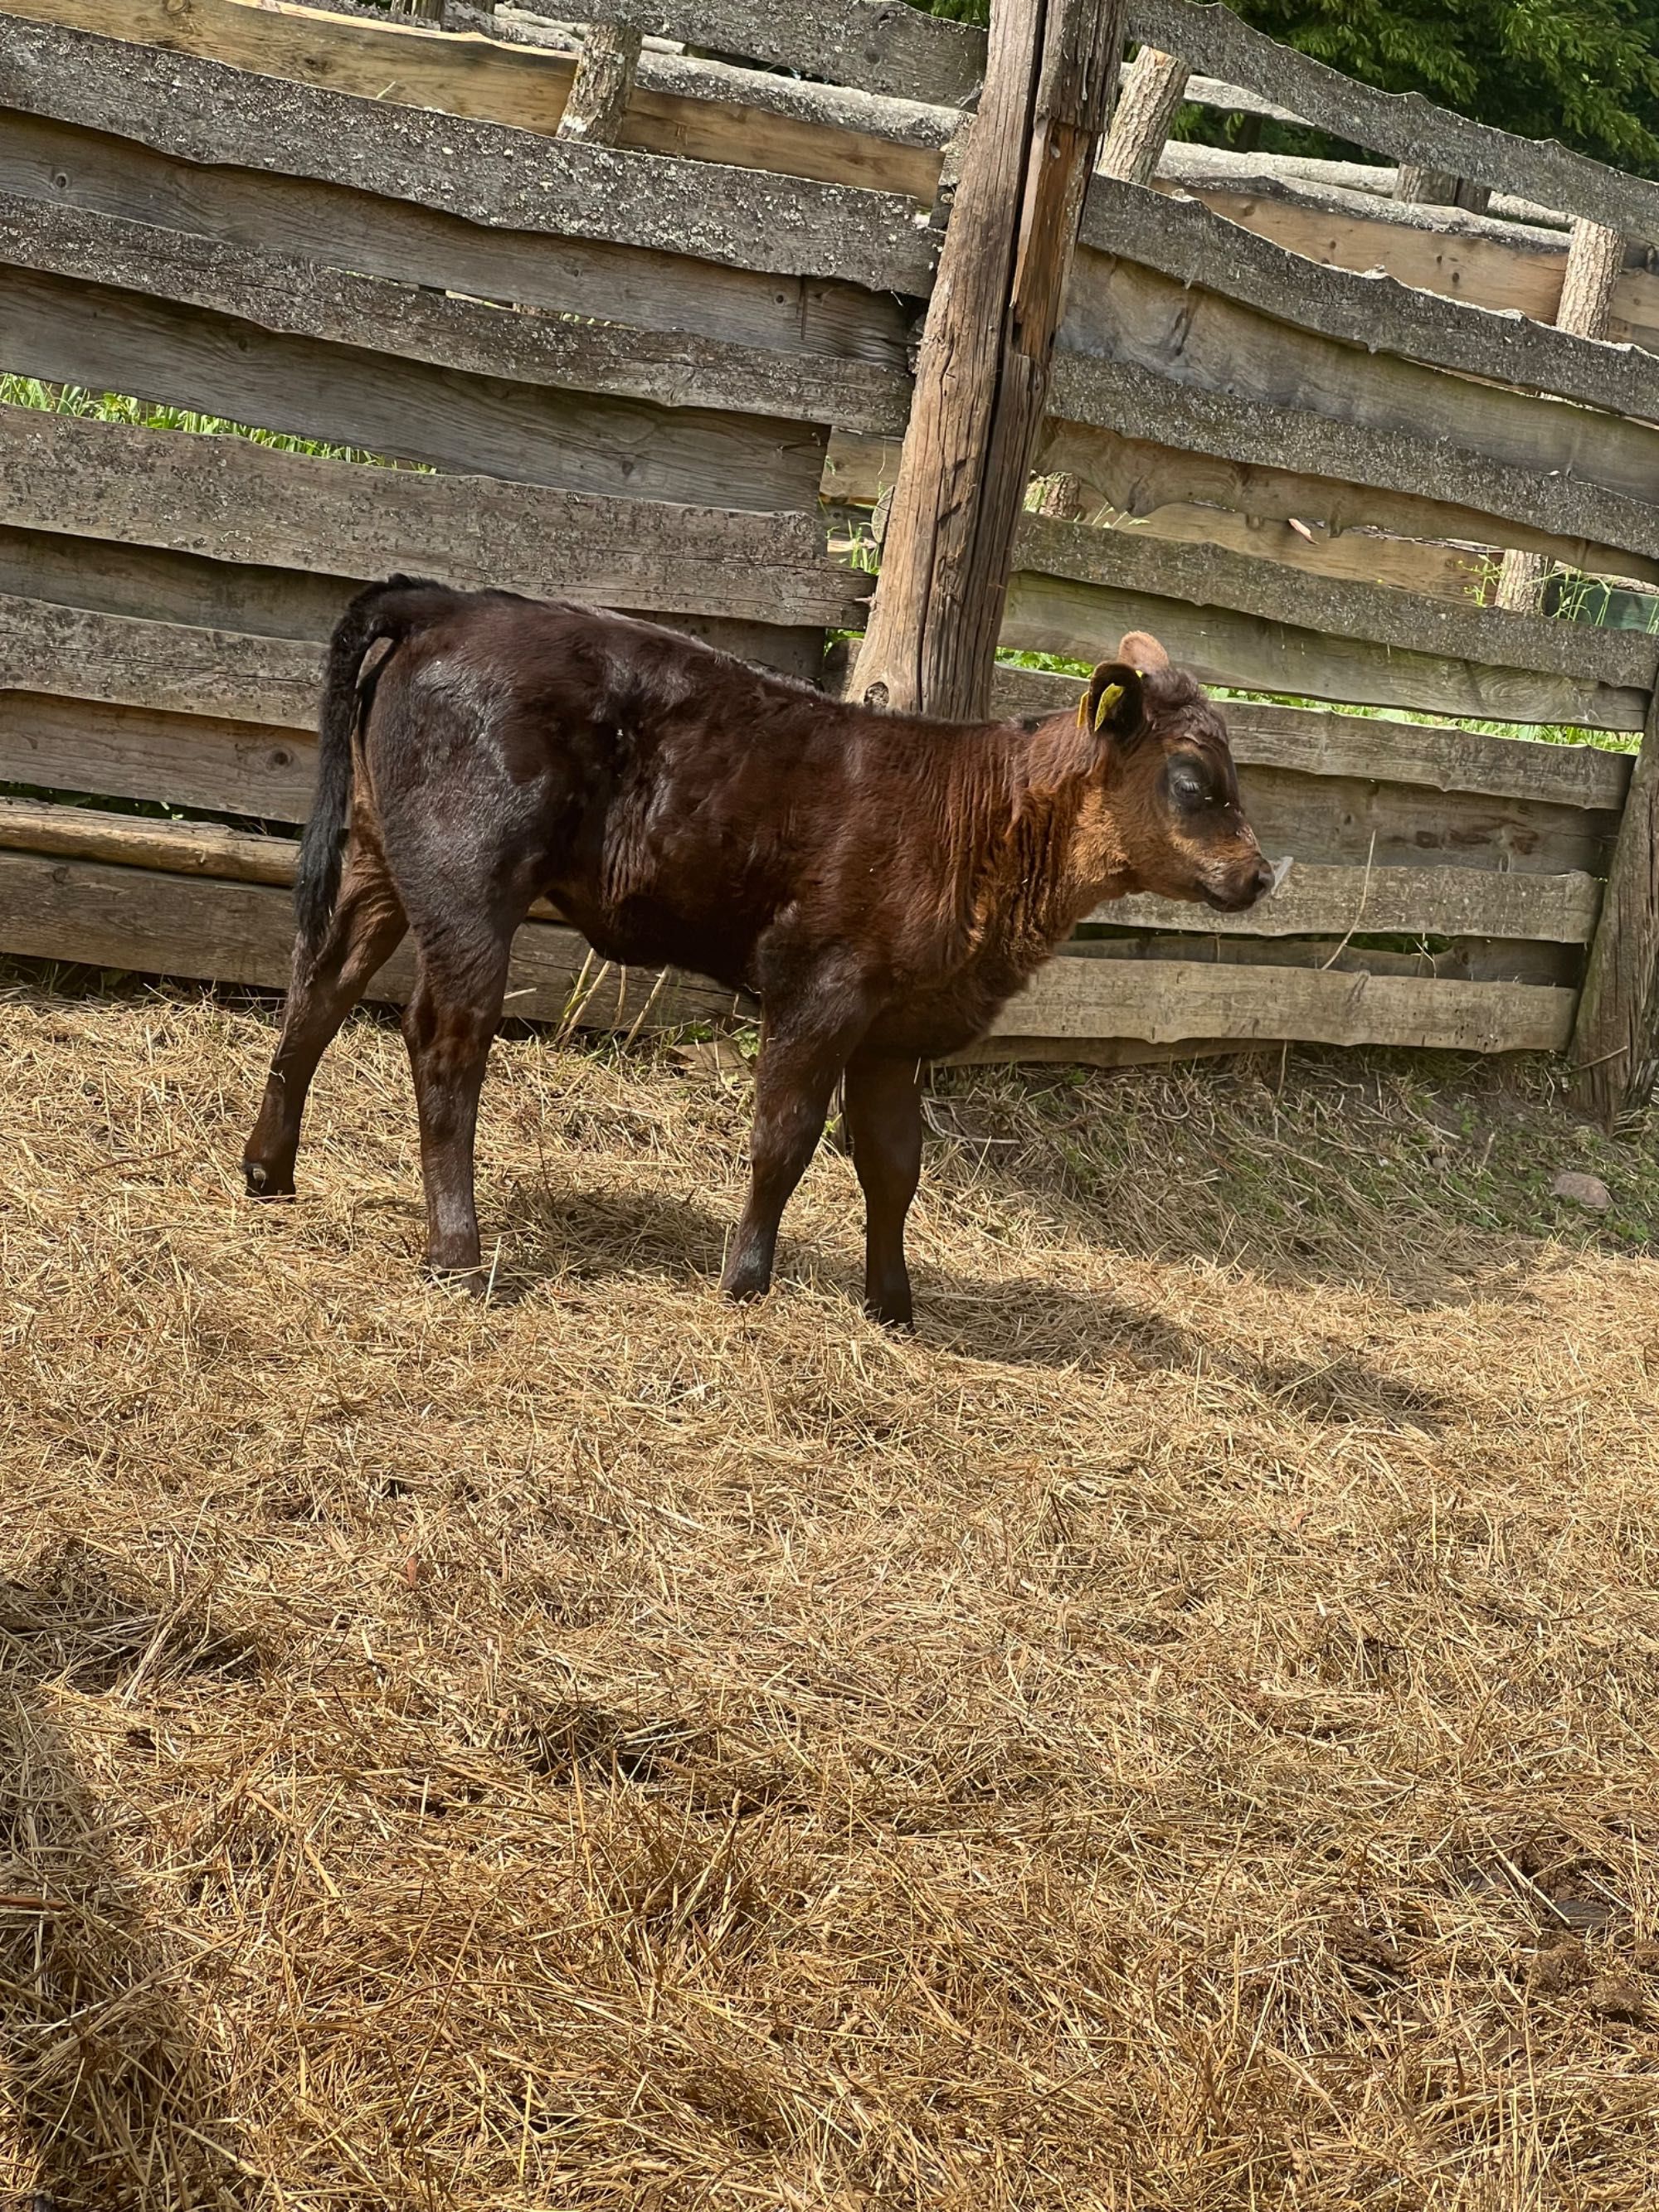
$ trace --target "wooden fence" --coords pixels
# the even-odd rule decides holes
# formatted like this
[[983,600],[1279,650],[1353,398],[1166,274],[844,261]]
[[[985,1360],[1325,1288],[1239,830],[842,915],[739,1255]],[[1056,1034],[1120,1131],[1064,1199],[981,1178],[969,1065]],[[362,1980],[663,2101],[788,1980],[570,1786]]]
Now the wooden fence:
[[[0,407],[0,946],[117,966],[271,984],[285,976],[294,831],[308,804],[319,644],[356,584],[398,566],[647,611],[800,675],[822,670],[826,631],[860,628],[868,580],[830,555],[821,507],[870,508],[905,469],[913,362],[988,61],[984,33],[869,0],[607,0],[607,17],[762,66],[647,53],[615,149],[553,136],[576,65],[529,19],[450,14],[459,33],[245,0],[21,0],[0,21],[0,371],[138,398],[379,456],[396,467],[281,452],[243,440]],[[1348,139],[1491,185],[1528,220],[1443,211],[1172,146],[1154,189],[1095,175],[1083,203],[1033,467],[1069,487],[1065,509],[1019,520],[1002,616],[1003,645],[1091,661],[1129,627],[1149,627],[1210,683],[1382,713],[1238,703],[1229,711],[1249,805],[1269,850],[1297,856],[1284,889],[1236,921],[1140,901],[1102,913],[1001,1019],[1000,1050],[1107,1057],[1141,1043],[1277,1039],[1571,1050],[1603,1109],[1651,1080],[1655,640],[1480,605],[1470,589],[1509,548],[1638,583],[1659,574],[1659,283],[1638,261],[1659,234],[1659,187],[1351,82],[1192,0],[1131,0],[1130,32],[1206,72],[1202,97],[1285,108]],[[1573,215],[1635,242],[1614,300],[1615,344],[1550,327]],[[569,1006],[586,948],[551,919],[521,932],[511,1012],[555,1019]],[[724,1010],[709,986],[608,975],[580,1018],[629,1024]],[[1418,722],[1419,714],[1650,733],[1643,759]],[[1071,699],[1073,680],[1000,666],[996,703],[1023,713]],[[108,801],[154,800],[194,819],[138,819]]]

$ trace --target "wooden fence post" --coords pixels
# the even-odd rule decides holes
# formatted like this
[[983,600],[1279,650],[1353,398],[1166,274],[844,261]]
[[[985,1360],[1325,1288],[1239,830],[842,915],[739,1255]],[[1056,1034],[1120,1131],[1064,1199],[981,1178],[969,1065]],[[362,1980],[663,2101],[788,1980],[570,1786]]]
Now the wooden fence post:
[[581,58],[555,135],[595,144],[613,145],[617,143],[635,79],[643,36],[639,29],[591,21],[585,26]]
[[1610,1128],[1620,1112],[1646,1103],[1659,1080],[1659,691],[1651,699],[1642,747],[1636,762],[1587,965],[1570,1053],[1575,1075],[1571,1098],[1580,1110]]
[[1014,539],[1044,413],[1054,339],[1060,319],[1085,194],[1118,73],[1125,0],[1000,0],[994,9],[985,88],[962,167],[920,349],[915,396],[895,489],[876,599],[854,676],[853,694],[899,709],[974,719],[986,713]]
[[1188,64],[1182,58],[1143,46],[1124,79],[1098,165],[1100,173],[1145,186],[1152,184],[1170,129],[1182,103],[1189,76]]
[[[1581,219],[1573,223],[1556,326],[1580,337],[1601,339],[1607,336],[1614,289],[1624,263],[1625,240],[1620,233]],[[1545,582],[1555,563],[1546,556],[1511,548],[1504,556],[1495,599],[1497,606],[1514,612],[1540,612]]]

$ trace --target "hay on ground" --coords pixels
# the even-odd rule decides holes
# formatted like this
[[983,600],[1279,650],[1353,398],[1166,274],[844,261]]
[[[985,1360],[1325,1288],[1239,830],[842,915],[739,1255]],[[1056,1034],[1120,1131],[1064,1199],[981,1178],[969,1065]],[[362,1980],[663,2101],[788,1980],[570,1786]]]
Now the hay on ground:
[[[0,1597],[0,2203],[105,2208],[915,2208],[918,2211],[1639,2206],[1659,2170],[1659,1606],[1655,1405],[1659,1168],[1645,1137],[1605,1146],[1498,1074],[1344,1058],[1125,1078],[979,1070],[942,1078],[913,1237],[921,1333],[890,1338],[860,1316],[853,1169],[826,1147],[789,1216],[781,1287],[761,1309],[729,1310],[711,1287],[741,1188],[744,1079],[726,1054],[501,1045],[486,1095],[480,1182],[496,1292],[483,1309],[422,1286],[413,1110],[396,1030],[361,1018],[325,1064],[292,1207],[251,1208],[234,1170],[272,1037],[267,1006],[137,988],[100,997],[21,975],[0,1004],[0,1441],[7,1516]],[[1614,1205],[1596,1218],[1548,1194],[1563,1166],[1602,1175]]]

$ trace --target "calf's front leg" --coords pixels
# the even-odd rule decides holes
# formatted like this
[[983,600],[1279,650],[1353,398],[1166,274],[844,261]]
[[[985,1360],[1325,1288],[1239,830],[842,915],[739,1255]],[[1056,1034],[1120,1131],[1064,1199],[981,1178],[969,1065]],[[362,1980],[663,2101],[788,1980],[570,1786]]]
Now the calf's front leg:
[[866,1307],[872,1317],[890,1326],[910,1327],[913,1321],[912,1293],[904,1255],[904,1222],[919,1183],[921,1157],[921,1072],[916,1060],[855,1054],[846,1070],[846,1105],[854,1160],[866,1204]]
[[770,1286],[779,1224],[785,1206],[797,1187],[823,1132],[834,1085],[845,1063],[848,1042],[845,1034],[796,1034],[765,1036],[757,1073],[755,1113],[751,1134],[750,1194],[724,1267],[720,1286],[726,1297],[740,1301],[763,1297]]

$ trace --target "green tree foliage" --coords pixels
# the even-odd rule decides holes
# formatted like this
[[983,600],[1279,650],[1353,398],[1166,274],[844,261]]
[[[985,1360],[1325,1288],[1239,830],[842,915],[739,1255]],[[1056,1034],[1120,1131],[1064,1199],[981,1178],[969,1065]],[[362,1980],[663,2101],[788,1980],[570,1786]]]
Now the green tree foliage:
[[[1416,91],[1475,119],[1532,137],[1554,137],[1585,153],[1640,174],[1659,175],[1659,0],[1233,0],[1246,21],[1358,78],[1391,91]],[[1188,109],[1183,114],[1181,135],[1212,137],[1286,151],[1341,151],[1314,135]],[[928,12],[979,23],[987,21],[987,0],[915,0]]]

